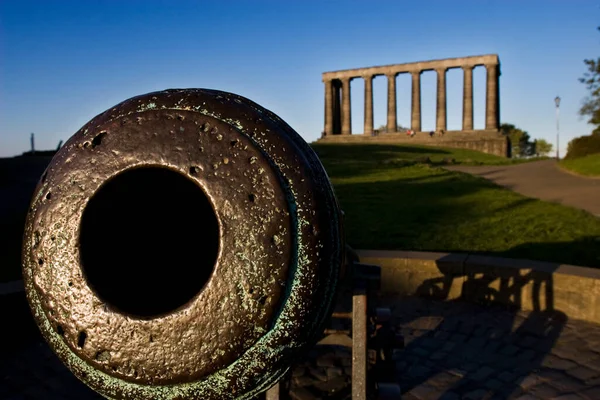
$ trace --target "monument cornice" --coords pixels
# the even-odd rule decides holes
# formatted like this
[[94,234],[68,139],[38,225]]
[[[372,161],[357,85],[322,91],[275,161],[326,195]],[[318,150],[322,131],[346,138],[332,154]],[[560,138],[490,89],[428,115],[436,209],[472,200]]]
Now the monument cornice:
[[370,67],[366,68],[357,68],[325,72],[321,75],[323,81],[334,79],[349,78],[360,78],[364,76],[395,75],[406,73],[413,73],[439,69],[442,68],[448,69],[461,68],[468,66],[476,67],[481,65],[486,66],[499,64],[499,58],[497,54],[488,54],[484,55],[452,58],[397,64]]

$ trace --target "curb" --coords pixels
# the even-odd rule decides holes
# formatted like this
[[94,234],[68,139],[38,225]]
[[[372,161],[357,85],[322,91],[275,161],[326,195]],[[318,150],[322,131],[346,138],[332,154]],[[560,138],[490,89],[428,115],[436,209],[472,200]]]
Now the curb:
[[562,165],[561,165],[560,161],[555,164],[556,168],[560,171],[576,177],[597,181],[600,181],[600,176],[593,176],[583,175],[571,170],[570,170]]
[[[570,317],[600,324],[600,269],[548,262],[520,259],[513,259],[464,253],[448,253],[403,251],[363,250],[355,250],[363,263],[380,265],[382,269],[382,295],[434,297],[445,300],[454,300],[459,299],[477,303],[497,303],[525,310],[538,311],[548,309],[561,310]],[[0,283],[0,296],[24,292],[24,285],[22,280]]]
[[431,297],[441,300],[460,300],[480,304],[498,304],[526,311],[535,311],[558,310],[564,312],[568,317],[600,324],[600,269],[556,263],[468,254],[398,251],[356,250],[363,263],[379,265],[382,267],[381,294],[385,296],[414,296]]

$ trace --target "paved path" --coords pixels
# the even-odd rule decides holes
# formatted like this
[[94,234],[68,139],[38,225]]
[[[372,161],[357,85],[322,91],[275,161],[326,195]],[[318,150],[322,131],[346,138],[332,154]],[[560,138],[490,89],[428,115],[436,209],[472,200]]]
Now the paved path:
[[556,311],[527,313],[508,310],[504,308],[479,306],[460,302],[444,302],[413,298],[400,300],[391,300],[397,323],[406,339],[407,345],[404,351],[397,355],[400,384],[404,394],[402,399],[518,399],[523,400],[546,399],[600,399],[600,355],[598,345],[600,338],[600,326],[582,321],[568,320],[564,314]]
[[580,177],[566,172],[559,168],[555,160],[545,160],[534,162],[503,166],[450,166],[445,169],[469,173],[483,177],[526,196],[559,203],[585,210],[600,217],[600,179]]
[[[398,372],[397,380],[402,387],[402,400],[501,399],[535,400],[539,399],[600,400],[600,326],[582,321],[570,320],[558,311],[525,313],[494,307],[486,307],[455,301],[437,301],[412,297],[403,299],[384,299],[383,304],[388,304],[392,309],[396,329],[405,336],[406,348],[395,353]],[[24,399],[66,399],[91,400],[100,398],[73,377],[38,337],[34,337],[18,348],[4,343],[0,358],[0,398],[9,400]],[[297,400],[328,399],[349,399],[350,391],[351,356],[348,349],[321,346],[313,349],[307,359],[292,370],[290,398]]]

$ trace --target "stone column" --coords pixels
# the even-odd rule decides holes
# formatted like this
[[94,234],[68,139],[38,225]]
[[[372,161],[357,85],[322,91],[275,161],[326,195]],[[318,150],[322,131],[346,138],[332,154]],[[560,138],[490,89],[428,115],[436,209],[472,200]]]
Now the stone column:
[[473,130],[473,66],[463,66],[464,75],[463,110],[463,117],[462,130]]
[[351,135],[351,108],[350,85],[350,78],[343,78],[342,83],[342,135]]
[[372,75],[364,77],[365,83],[365,88],[364,111],[364,134],[368,136],[372,136],[374,127],[373,120],[373,91],[372,87],[373,77]]
[[446,103],[446,79],[445,81],[446,68],[436,69],[437,75],[437,95],[436,118],[436,129],[439,130],[443,129],[445,132],[446,128],[446,114],[447,110]]
[[497,65],[494,64],[490,65],[486,65],[487,76],[486,95],[486,119],[485,130],[495,130],[499,129],[498,120],[498,72]]
[[332,89],[333,95],[333,134],[341,134],[341,119],[340,94],[341,83],[339,79],[335,79],[332,81],[333,91]]
[[411,111],[411,130],[417,132],[421,132],[421,107],[420,94],[421,90],[420,85],[420,81],[421,71],[411,71],[412,81],[412,88]]
[[396,100],[396,74],[387,75],[388,83],[388,102],[387,125],[387,133],[391,133],[396,132],[397,128]]
[[325,136],[333,135],[333,87],[331,79],[324,81],[325,87],[325,121],[324,132]]

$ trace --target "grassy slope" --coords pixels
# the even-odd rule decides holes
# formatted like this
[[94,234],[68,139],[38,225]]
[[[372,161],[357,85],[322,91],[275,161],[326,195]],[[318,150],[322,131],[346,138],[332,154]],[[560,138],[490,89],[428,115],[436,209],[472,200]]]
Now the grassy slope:
[[564,168],[581,175],[587,176],[600,177],[600,154],[592,154],[584,157],[572,159],[566,159],[561,161],[560,165]]
[[[600,242],[594,240],[600,235],[600,222],[584,212],[557,205],[529,199],[498,187],[482,179],[459,173],[452,173],[436,167],[445,158],[453,158],[460,164],[507,164],[521,162],[461,149],[441,149],[419,146],[373,145],[313,145],[327,169],[346,215],[346,226],[349,243],[357,248],[363,248],[485,252],[509,256],[556,261],[600,267]],[[33,189],[50,158],[20,159],[0,159],[0,194],[9,198],[3,199],[3,209],[0,230],[0,282],[20,278],[20,248],[25,215]],[[424,157],[429,157],[433,165],[418,163]]]
[[[333,183],[342,207],[346,214],[346,228],[348,243],[357,248],[476,252],[519,258],[526,258],[600,267],[600,220],[583,211],[555,204],[528,198],[498,186],[484,179],[461,173],[447,171],[436,166],[436,162],[448,157],[469,163],[498,164],[511,162],[498,157],[461,149],[439,149],[426,147],[387,145],[329,145],[314,144],[313,148],[319,155]],[[433,165],[414,162],[428,156]]]

